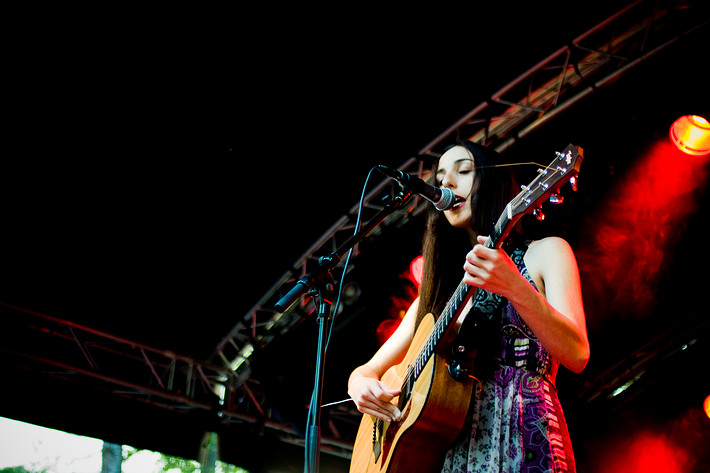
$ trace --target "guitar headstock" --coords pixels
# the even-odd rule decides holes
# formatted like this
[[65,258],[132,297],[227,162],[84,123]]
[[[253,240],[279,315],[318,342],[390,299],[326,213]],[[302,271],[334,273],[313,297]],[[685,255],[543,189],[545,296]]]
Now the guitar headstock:
[[562,198],[559,194],[559,189],[569,181],[576,191],[576,179],[579,173],[583,157],[583,149],[570,143],[562,152],[556,152],[556,157],[547,167],[539,169],[536,178],[529,184],[521,187],[521,192],[509,203],[508,214],[508,219],[513,220],[515,216],[521,216],[526,213],[535,213],[539,219],[542,214],[538,214],[539,209],[544,201],[548,199],[554,203],[562,203]]

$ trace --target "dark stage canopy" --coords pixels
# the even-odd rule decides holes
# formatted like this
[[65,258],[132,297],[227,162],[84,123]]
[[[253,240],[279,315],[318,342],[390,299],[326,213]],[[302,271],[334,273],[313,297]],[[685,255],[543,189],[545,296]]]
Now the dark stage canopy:
[[[337,249],[352,234],[356,208],[370,170],[379,163],[424,174],[444,147],[460,137],[486,142],[516,162],[516,176],[524,183],[571,142],[585,150],[577,192],[564,187],[562,205],[545,204],[545,222],[526,216],[526,228],[532,236],[559,235],[569,240],[579,260],[592,350],[591,363],[581,375],[561,371],[557,381],[573,435],[580,473],[604,471],[601,464],[625,461],[622,452],[642,431],[685,453],[686,471],[695,471],[709,460],[699,443],[710,427],[700,408],[710,389],[704,367],[708,345],[708,310],[703,297],[709,157],[686,157],[671,145],[668,129],[678,117],[692,113],[710,117],[707,75],[710,14],[706,1],[630,2],[546,2],[391,11],[342,4],[338,10],[266,5],[220,9],[100,12],[78,22],[70,12],[31,12],[6,68],[10,77],[9,147],[2,162],[3,246],[0,269],[2,416],[122,444],[195,459],[205,431],[219,432],[223,460],[253,471],[278,471],[280,461],[302,465],[306,411],[314,381],[318,328],[313,305],[305,302],[279,314],[273,303],[324,256]],[[361,241],[349,272],[342,276],[350,297],[335,318],[325,363],[323,403],[345,400],[347,375],[377,349],[378,326],[394,319],[416,291],[407,275],[410,261],[418,255],[426,201],[416,199]],[[360,416],[348,402],[323,408],[322,471],[345,471]],[[397,185],[374,172],[365,192],[370,217]]]

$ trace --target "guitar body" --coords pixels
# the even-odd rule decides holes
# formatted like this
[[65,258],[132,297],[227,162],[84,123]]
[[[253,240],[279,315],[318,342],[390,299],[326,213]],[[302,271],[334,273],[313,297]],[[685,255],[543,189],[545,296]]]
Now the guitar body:
[[[368,415],[363,415],[354,445],[353,453],[349,473],[426,473],[439,471],[446,451],[462,429],[476,381],[471,376],[457,382],[448,372],[447,357],[435,352],[429,359],[415,382],[408,403],[400,409],[403,413],[403,420],[391,423],[382,421]],[[408,352],[403,361],[386,372],[381,379],[387,386],[401,386],[406,376],[408,368],[426,341],[434,325],[434,316],[428,313],[420,323]],[[396,397],[392,402],[398,404]]]

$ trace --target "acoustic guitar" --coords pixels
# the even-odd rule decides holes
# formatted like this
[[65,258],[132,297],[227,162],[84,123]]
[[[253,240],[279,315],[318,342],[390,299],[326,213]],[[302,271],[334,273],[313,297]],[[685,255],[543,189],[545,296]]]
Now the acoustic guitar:
[[[472,308],[466,320],[476,311],[480,314],[490,314],[501,301],[501,297],[465,284],[462,280],[438,318],[428,313],[418,326],[409,349],[403,361],[389,369],[382,377],[382,381],[389,386],[401,386],[401,394],[393,400],[403,414],[398,422],[386,422],[366,414],[362,417],[355,440],[349,473],[426,473],[439,471],[446,452],[463,427],[476,381],[472,375],[475,350],[469,352],[468,359],[462,362],[455,357],[457,349],[451,346],[456,337],[455,322],[468,302],[473,296]],[[484,245],[489,248],[500,248],[515,224],[525,213],[538,213],[544,200],[559,196],[560,187],[568,181],[572,182],[574,188],[583,157],[583,149],[570,144],[544,169],[539,169],[536,177],[529,185],[523,186],[518,194],[506,207]]]

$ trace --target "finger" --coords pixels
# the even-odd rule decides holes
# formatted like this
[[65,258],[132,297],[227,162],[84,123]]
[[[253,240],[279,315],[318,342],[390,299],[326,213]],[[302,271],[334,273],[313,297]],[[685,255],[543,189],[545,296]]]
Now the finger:
[[373,395],[379,399],[389,402],[390,400],[401,393],[401,389],[391,388],[383,382],[378,380],[373,387],[372,390]]
[[395,397],[401,393],[401,389],[391,389],[386,387],[386,385],[382,385],[383,390],[381,394],[377,396],[375,403],[382,409],[384,409],[384,414],[390,417],[391,421],[397,420],[401,415],[401,413],[397,407],[391,402]]
[[388,412],[377,409],[364,408],[359,410],[361,412],[370,415],[379,419],[386,422],[393,422],[398,419]]
[[391,388],[387,390],[390,394],[394,396],[399,396],[397,395],[401,394],[401,389],[399,389]]
[[390,401],[401,393],[401,390],[397,389],[395,389],[383,388],[383,390],[381,394],[376,397],[381,400],[389,402]]
[[464,270],[471,275],[476,276],[480,276],[484,273],[488,271],[487,267],[488,261],[478,256],[472,252],[467,255],[465,264],[464,265]]
[[481,258],[477,255],[477,251],[478,245],[466,255],[466,262],[470,265],[475,267],[476,266],[480,265],[481,261]]
[[393,403],[385,402],[387,403],[367,401],[360,404],[358,407],[361,412],[370,414],[383,420],[390,422],[398,420],[401,416],[401,412]]
[[474,275],[468,274],[465,278],[464,282],[470,286],[481,287],[483,286],[484,282],[482,279]]
[[464,274],[464,282],[467,284],[480,287],[485,284],[489,275],[488,271],[481,264],[480,266],[473,263],[467,262],[464,266],[465,273]]
[[474,247],[471,253],[475,256],[482,260],[487,260],[491,258],[494,254],[495,250],[491,249],[479,244]]

